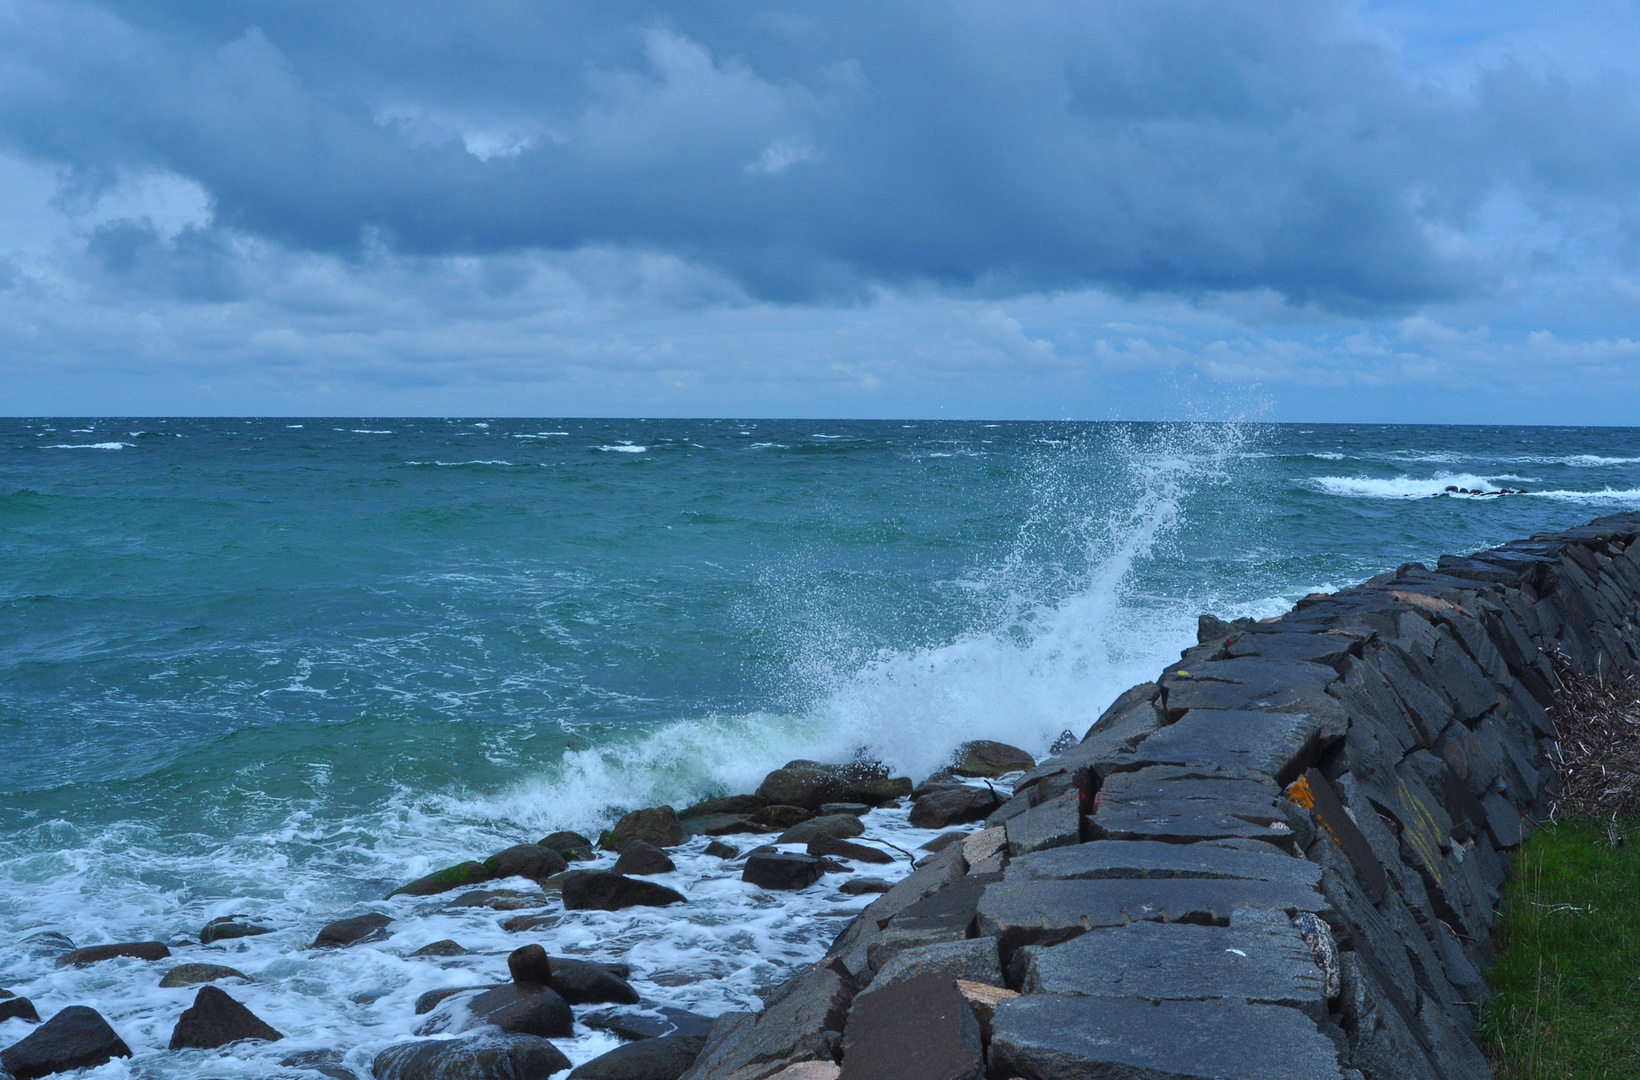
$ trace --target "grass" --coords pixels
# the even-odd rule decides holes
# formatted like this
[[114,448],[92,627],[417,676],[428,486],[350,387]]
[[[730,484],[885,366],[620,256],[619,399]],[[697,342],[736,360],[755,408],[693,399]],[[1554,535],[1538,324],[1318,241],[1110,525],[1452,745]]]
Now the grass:
[[1520,847],[1513,878],[1507,885],[1499,961],[1488,977],[1495,994],[1483,1022],[1484,1041],[1499,1080],[1634,1080],[1640,1076],[1640,842],[1615,844],[1624,830],[1587,817],[1547,825]]

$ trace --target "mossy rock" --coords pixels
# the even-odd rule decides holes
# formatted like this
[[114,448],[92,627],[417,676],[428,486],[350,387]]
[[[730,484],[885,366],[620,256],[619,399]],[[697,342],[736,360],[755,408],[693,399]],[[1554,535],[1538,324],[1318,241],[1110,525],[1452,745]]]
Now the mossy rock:
[[490,880],[494,873],[482,863],[470,860],[440,870],[411,882],[388,894],[389,899],[397,895],[424,896],[432,895]]
[[591,840],[575,832],[566,830],[552,833],[538,842],[539,845],[555,851],[568,862],[589,861],[595,857]]

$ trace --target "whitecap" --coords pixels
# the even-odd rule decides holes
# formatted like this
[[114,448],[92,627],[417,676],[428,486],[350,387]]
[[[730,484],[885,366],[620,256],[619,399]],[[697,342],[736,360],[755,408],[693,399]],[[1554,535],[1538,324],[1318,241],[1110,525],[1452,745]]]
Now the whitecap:
[[1309,452],[1307,456],[1318,459],[1335,461],[1344,459],[1345,455],[1337,452]]
[[[1468,474],[1443,473],[1431,478],[1417,478],[1404,476],[1388,478],[1327,476],[1310,478],[1308,482],[1326,494],[1355,498],[1398,499],[1419,499],[1443,496],[1477,498],[1500,492],[1501,488],[1492,481],[1518,478],[1501,476],[1489,478]],[[1468,489],[1466,493],[1451,492],[1448,488]]]
[[629,443],[623,443],[614,445],[599,445],[596,449],[607,452],[634,453],[642,453],[647,452],[648,446],[636,445]]
[[45,447],[55,449],[85,449],[116,450],[135,445],[131,443],[119,442],[103,442],[90,444],[52,444]]

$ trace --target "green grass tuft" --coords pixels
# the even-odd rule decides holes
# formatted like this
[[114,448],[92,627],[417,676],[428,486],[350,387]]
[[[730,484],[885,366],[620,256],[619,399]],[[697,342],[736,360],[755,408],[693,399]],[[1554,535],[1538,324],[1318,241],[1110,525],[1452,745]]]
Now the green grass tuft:
[[1640,1077],[1640,841],[1615,846],[1611,838],[1627,831],[1586,819],[1553,824],[1538,831],[1520,849],[1511,881],[1505,886],[1506,908],[1499,929],[1502,949],[1489,981],[1496,995],[1482,1023],[1484,1040],[1499,1080],[1630,1080]]

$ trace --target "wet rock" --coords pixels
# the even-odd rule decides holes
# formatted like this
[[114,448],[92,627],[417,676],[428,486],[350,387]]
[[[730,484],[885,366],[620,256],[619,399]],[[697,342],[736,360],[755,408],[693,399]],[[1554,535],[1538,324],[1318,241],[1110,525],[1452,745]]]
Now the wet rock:
[[131,1051],[97,1011],[86,1006],[68,1006],[23,1039],[0,1052],[0,1070],[10,1074],[16,1080],[30,1080],[51,1074],[98,1066],[116,1057],[131,1057]]
[[286,1068],[307,1070],[321,1074],[329,1080],[359,1080],[358,1074],[346,1066],[344,1055],[336,1050],[320,1050],[300,1051],[281,1060],[280,1065]]
[[736,814],[709,814],[688,818],[680,818],[680,824],[688,835],[718,836],[764,832],[769,829],[765,826],[754,823],[749,816]]
[[764,808],[768,801],[756,795],[731,795],[699,802],[678,812],[679,820],[715,815],[728,815],[749,816]]
[[751,855],[747,858],[742,876],[742,880],[762,888],[776,890],[793,890],[805,888],[817,881],[822,873],[819,859],[809,856],[792,853],[772,852]]
[[516,983],[533,984],[539,986],[547,986],[553,977],[548,955],[539,944],[529,944],[513,951],[508,956],[507,963],[510,977]]
[[469,951],[452,939],[443,939],[421,947],[409,955],[419,957],[448,957],[466,955]]
[[557,831],[538,841],[539,845],[555,851],[568,862],[589,861],[595,858],[591,841],[580,834],[570,831]]
[[239,979],[248,982],[253,981],[243,973],[233,968],[220,965],[201,963],[180,964],[168,971],[159,983],[160,988],[174,988],[213,982],[226,979]]
[[1151,1001],[1050,994],[1027,995],[998,1005],[993,1022],[991,1064],[996,1076],[1061,1077],[1130,1076],[1158,1080],[1344,1080],[1335,1046],[1302,1011],[1282,1007],[1225,1002]]
[[485,859],[483,865],[493,878],[522,877],[541,883],[567,869],[567,860],[559,852],[539,844],[520,844],[503,850]]
[[756,793],[772,804],[799,806],[816,812],[827,802],[854,802],[877,806],[910,793],[913,787],[908,777],[893,778],[881,764],[859,762],[843,765],[829,765],[807,760],[795,760],[767,775]]
[[678,846],[686,842],[687,836],[671,806],[662,806],[638,810],[625,815],[610,832],[607,842],[603,846],[610,850],[621,852],[632,841],[641,840],[658,848]]
[[494,875],[484,864],[470,860],[434,872],[400,887],[387,894],[388,900],[398,895],[429,896],[490,880]]
[[705,1044],[704,1036],[666,1035],[621,1046],[574,1069],[566,1080],[678,1080],[697,1058]]
[[848,1007],[859,987],[850,979],[829,966],[817,966],[792,977],[770,997],[762,1014],[726,1013],[717,1018],[704,1050],[684,1077],[688,1080],[724,1080],[742,1075],[742,1069],[762,1078],[779,1071],[783,1066],[800,1062],[834,1060],[837,1035],[844,1027]]
[[902,981],[927,974],[944,973],[958,979],[999,986],[1004,984],[996,938],[984,937],[906,949],[893,955],[876,974],[867,991],[873,993]]
[[137,942],[103,945],[77,949],[59,955],[56,961],[58,966],[69,966],[82,967],[116,958],[133,958],[146,961],[153,961],[167,958],[171,955],[168,947],[162,942]]
[[474,890],[461,895],[447,904],[448,908],[483,907],[499,911],[505,911],[545,907],[549,899],[545,892],[526,892],[514,890]]
[[633,840],[626,845],[613,868],[613,872],[618,874],[643,875],[669,873],[676,870],[676,865],[664,852],[642,840]]
[[840,891],[848,895],[862,895],[887,892],[894,886],[885,879],[873,877],[856,877],[842,883],[839,887]]
[[866,845],[853,843],[823,833],[810,840],[807,845],[807,854],[817,857],[831,856],[861,862],[875,864],[890,864],[894,862],[894,857],[886,852]]
[[937,853],[942,851],[951,844],[963,842],[972,834],[963,830],[955,830],[943,833],[920,846],[919,850]]
[[420,1040],[396,1044],[380,1052],[372,1062],[374,1080],[540,1080],[570,1068],[570,1061],[547,1039],[526,1035],[487,1035],[457,1040]]
[[211,920],[203,927],[199,936],[201,944],[210,944],[217,941],[234,939],[271,933],[273,929],[241,921],[245,916],[227,916]]
[[572,1005],[604,1003],[635,1005],[641,1001],[641,997],[623,977],[604,965],[565,957],[551,957],[549,987]]
[[613,1011],[586,1013],[580,1021],[588,1027],[609,1031],[624,1040],[632,1041],[655,1038],[667,1035],[683,1035],[706,1039],[713,1025],[713,1019],[689,1011],[661,1005],[644,1011]]
[[70,938],[56,931],[44,931],[24,937],[19,944],[20,948],[30,956],[43,957],[59,956],[77,948]]
[[569,1006],[557,992],[546,987],[514,985],[497,987],[483,992],[466,1004],[476,1022],[492,1025],[507,1033],[529,1035],[545,1038],[569,1038],[573,1033],[573,1014]]
[[344,947],[368,941],[378,940],[387,936],[386,928],[393,920],[388,916],[376,913],[370,913],[330,923],[320,930],[311,947]]
[[910,814],[910,824],[917,828],[938,829],[952,825],[982,820],[1000,805],[1002,800],[989,788],[964,785],[938,789],[917,800]]
[[814,811],[801,807],[775,804],[767,806],[749,817],[754,824],[774,830],[784,830],[815,817]]
[[29,1023],[40,1023],[40,1018],[32,1002],[27,997],[17,997],[8,994],[5,998],[0,999],[0,1022],[12,1019],[21,1019]]
[[950,974],[925,973],[856,998],[843,1036],[843,1080],[983,1080],[981,1029]]
[[424,1015],[432,1011],[445,1000],[459,994],[495,988],[492,986],[465,986],[441,988],[427,991],[418,996],[414,1005],[414,1015]]
[[957,776],[995,778],[1009,773],[1027,771],[1035,767],[1036,760],[1023,750],[1003,743],[985,740],[969,741],[959,747],[950,771]]
[[729,844],[715,840],[708,844],[704,853],[725,860],[736,858],[739,854],[739,850]]
[[664,906],[687,901],[680,893],[659,884],[605,871],[573,871],[563,876],[563,900],[566,910],[618,910],[634,906]]
[[863,816],[872,809],[869,805],[862,803],[844,802],[824,803],[819,809],[819,816],[828,816],[840,814],[851,814],[855,816]]
[[243,1040],[278,1041],[284,1036],[254,1015],[251,1010],[215,986],[207,985],[200,988],[192,1006],[183,1012],[174,1029],[169,1045],[170,1050],[190,1048],[211,1049]]
[[561,917],[555,914],[517,916],[502,922],[502,928],[505,932],[516,933],[555,926],[559,922]]
[[859,817],[845,814],[814,818],[789,827],[776,838],[776,844],[787,844],[806,843],[818,836],[824,835],[842,839],[861,835],[865,831]]

